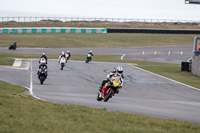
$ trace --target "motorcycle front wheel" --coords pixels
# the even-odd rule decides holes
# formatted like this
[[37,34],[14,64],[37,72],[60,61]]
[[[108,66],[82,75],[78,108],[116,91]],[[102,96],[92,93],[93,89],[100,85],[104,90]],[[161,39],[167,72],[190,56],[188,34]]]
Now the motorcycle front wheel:
[[110,99],[113,92],[113,90],[111,88],[109,92],[106,96],[105,95],[104,102],[107,102],[109,99],[109,97]]
[[61,70],[63,70],[64,64],[62,62],[61,66]]
[[40,76],[40,82],[42,85],[45,79],[44,76]]

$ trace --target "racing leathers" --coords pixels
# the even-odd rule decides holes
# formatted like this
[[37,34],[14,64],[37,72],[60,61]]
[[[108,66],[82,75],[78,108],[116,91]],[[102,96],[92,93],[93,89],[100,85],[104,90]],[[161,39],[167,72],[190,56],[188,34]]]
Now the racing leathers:
[[94,55],[91,49],[86,55],[89,54],[93,57]]
[[67,57],[66,63],[67,61],[67,59],[68,61],[71,56],[71,54],[68,50],[66,53],[66,59]]
[[64,57],[66,60],[66,54],[60,54],[59,57],[58,63],[60,63],[61,58]]
[[[99,89],[100,93],[102,91],[103,87],[107,82],[111,80],[112,77],[119,77],[120,79],[121,84],[120,85],[122,88],[123,82],[124,77],[122,73],[121,74],[119,73],[115,70],[113,71],[109,74],[107,75],[107,79],[103,80],[101,85]],[[117,91],[117,93],[118,93],[118,92]]]

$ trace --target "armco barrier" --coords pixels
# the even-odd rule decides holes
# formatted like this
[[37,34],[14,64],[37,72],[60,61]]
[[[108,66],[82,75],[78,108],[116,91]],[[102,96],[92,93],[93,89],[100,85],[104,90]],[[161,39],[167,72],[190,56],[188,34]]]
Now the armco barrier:
[[200,34],[200,30],[174,30],[170,29],[172,30],[164,29],[122,29],[108,28],[107,31],[107,33],[149,33],[164,34]]
[[33,28],[0,28],[0,33],[14,33],[12,34],[19,33],[107,33],[107,29],[105,28],[75,28],[59,27],[35,27]]

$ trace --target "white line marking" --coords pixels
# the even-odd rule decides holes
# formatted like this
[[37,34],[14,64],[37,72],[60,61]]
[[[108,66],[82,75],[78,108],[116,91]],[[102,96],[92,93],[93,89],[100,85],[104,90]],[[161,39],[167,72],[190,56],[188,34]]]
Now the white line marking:
[[30,69],[30,93],[33,97],[32,84],[32,60],[31,58]]
[[38,97],[33,94],[33,88],[32,75],[32,60],[31,58],[30,69],[30,86],[29,90],[31,95],[32,96],[37,99],[39,99],[45,101],[47,101]]
[[174,82],[188,87],[196,90],[200,91],[200,89],[193,87],[183,83],[177,81],[163,76],[159,75],[149,71],[143,69],[138,67],[133,66],[131,66],[135,68],[149,73],[163,78]]
[[126,54],[124,54],[121,56],[121,60],[123,60],[123,59]]

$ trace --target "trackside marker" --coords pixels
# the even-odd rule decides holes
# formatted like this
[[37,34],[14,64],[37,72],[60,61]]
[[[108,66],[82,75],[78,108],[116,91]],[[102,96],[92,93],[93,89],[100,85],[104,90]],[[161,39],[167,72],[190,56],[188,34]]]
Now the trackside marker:
[[155,57],[157,54],[155,50],[154,55]]
[[142,54],[144,57],[144,50]]
[[170,50],[168,53],[168,56],[170,56]]

